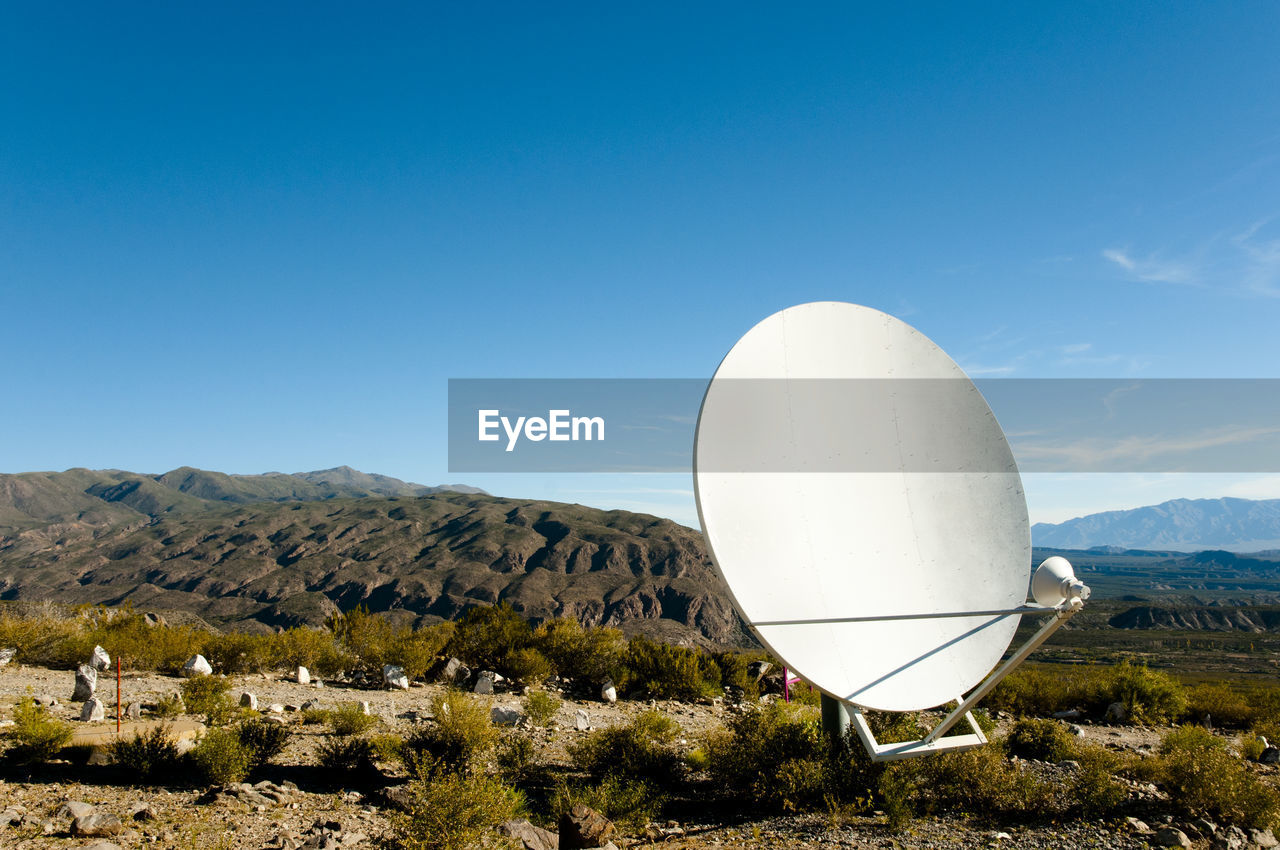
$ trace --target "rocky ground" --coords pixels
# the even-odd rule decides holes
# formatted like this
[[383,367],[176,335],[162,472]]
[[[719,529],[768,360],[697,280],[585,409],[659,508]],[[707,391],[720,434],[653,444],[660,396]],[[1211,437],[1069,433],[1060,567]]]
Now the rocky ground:
[[[331,788],[314,769],[317,749],[328,729],[302,723],[300,711],[286,711],[282,716],[295,732],[288,748],[265,773],[262,783],[216,789],[131,787],[114,767],[55,763],[24,776],[11,771],[0,782],[0,848],[89,848],[102,839],[71,833],[75,816],[95,813],[119,817],[123,831],[107,839],[117,847],[216,850],[236,848],[338,848],[372,846],[388,830],[387,801],[380,790]],[[749,847],[753,848],[850,847],[917,848],[1133,848],[1150,846],[1163,823],[1153,821],[1148,831],[1133,823],[1076,823],[1031,827],[1012,825],[997,829],[953,817],[916,822],[903,831],[891,831],[882,815],[759,817],[750,812],[707,812],[694,803],[684,807],[684,822],[655,825],[646,835],[624,835],[614,840],[620,847],[657,841],[670,848]],[[231,696],[254,693],[262,710],[274,703],[291,708],[313,701],[326,709],[363,699],[382,722],[378,731],[406,736],[429,717],[431,700],[442,687],[414,685],[409,691],[365,690],[328,682],[303,685],[276,673],[232,677]],[[647,708],[656,708],[678,721],[690,748],[701,734],[720,725],[732,706],[622,701],[614,704],[565,698],[550,729],[532,731],[539,762],[568,765],[567,745],[587,733],[577,728],[577,711],[585,711],[593,729],[626,721]],[[7,718],[11,705],[26,694],[58,703],[50,710],[76,725],[80,741],[96,730],[107,740],[114,735],[115,681],[104,677],[97,692],[108,704],[108,722],[80,723],[80,704],[71,702],[74,674],[10,664],[0,669],[0,718]],[[1113,748],[1140,751],[1157,743],[1160,730],[1082,725],[1083,737]],[[178,690],[180,679],[152,674],[128,674],[121,682],[122,703],[149,703]],[[1176,824],[1200,847],[1210,847],[1214,837],[1208,824]],[[519,695],[501,694],[481,698],[495,705],[519,707]],[[1159,796],[1153,787],[1133,787],[1134,799]],[[74,811],[70,803],[87,804],[93,811]],[[1265,847],[1268,835],[1253,836]]]

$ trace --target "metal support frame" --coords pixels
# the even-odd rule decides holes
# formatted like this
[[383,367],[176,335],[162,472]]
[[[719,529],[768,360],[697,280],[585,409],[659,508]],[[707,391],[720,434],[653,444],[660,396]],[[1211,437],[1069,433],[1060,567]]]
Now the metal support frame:
[[[1083,601],[1077,597],[1068,600],[1058,607],[1030,606],[1002,611],[982,612],[992,614],[1029,614],[1052,615],[1052,619],[1039,629],[1020,649],[993,672],[966,697],[956,699],[956,707],[932,730],[919,741],[883,744],[878,742],[861,708],[851,703],[824,695],[822,703],[823,728],[831,735],[842,735],[851,724],[872,760],[878,762],[897,760],[935,752],[972,749],[989,742],[971,713],[972,708],[1060,627],[1083,607]],[[962,719],[968,722],[971,733],[946,736]],[[966,612],[962,614],[945,614],[932,616],[968,616],[979,612]],[[892,617],[856,619],[898,619]]]

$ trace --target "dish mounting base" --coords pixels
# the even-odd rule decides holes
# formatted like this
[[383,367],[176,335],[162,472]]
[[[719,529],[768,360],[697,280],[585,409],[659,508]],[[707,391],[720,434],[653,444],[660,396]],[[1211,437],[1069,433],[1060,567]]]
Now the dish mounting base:
[[893,761],[932,753],[973,749],[987,744],[988,740],[970,711],[966,711],[963,716],[972,731],[971,733],[913,741],[882,744],[878,742],[860,707],[849,706],[850,724],[856,732],[864,747],[874,762]]

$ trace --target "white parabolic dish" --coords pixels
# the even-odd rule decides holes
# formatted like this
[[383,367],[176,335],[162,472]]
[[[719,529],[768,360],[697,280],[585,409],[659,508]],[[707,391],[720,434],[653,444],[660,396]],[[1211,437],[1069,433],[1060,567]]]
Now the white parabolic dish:
[[769,650],[826,694],[871,709],[906,711],[933,707],[961,697],[995,666],[1011,641],[1020,619],[1015,615],[935,616],[1016,608],[1026,602],[1030,565],[1030,534],[1022,483],[1006,439],[984,399],[958,365],[924,335],[894,317],[863,306],[834,302],[801,304],[770,316],[744,335],[721,362],[702,404],[695,442],[694,477],[699,516],[713,559],[740,612]]

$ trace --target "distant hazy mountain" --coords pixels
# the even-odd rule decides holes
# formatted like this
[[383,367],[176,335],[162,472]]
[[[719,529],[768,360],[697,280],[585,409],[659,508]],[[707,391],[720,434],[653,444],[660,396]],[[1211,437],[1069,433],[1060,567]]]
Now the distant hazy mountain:
[[1100,546],[1187,551],[1215,549],[1243,552],[1280,548],[1280,500],[1252,500],[1233,498],[1215,499],[1177,499],[1153,506],[1094,514],[1057,524],[1037,523],[1032,528],[1033,545],[1041,547],[1083,549]]

